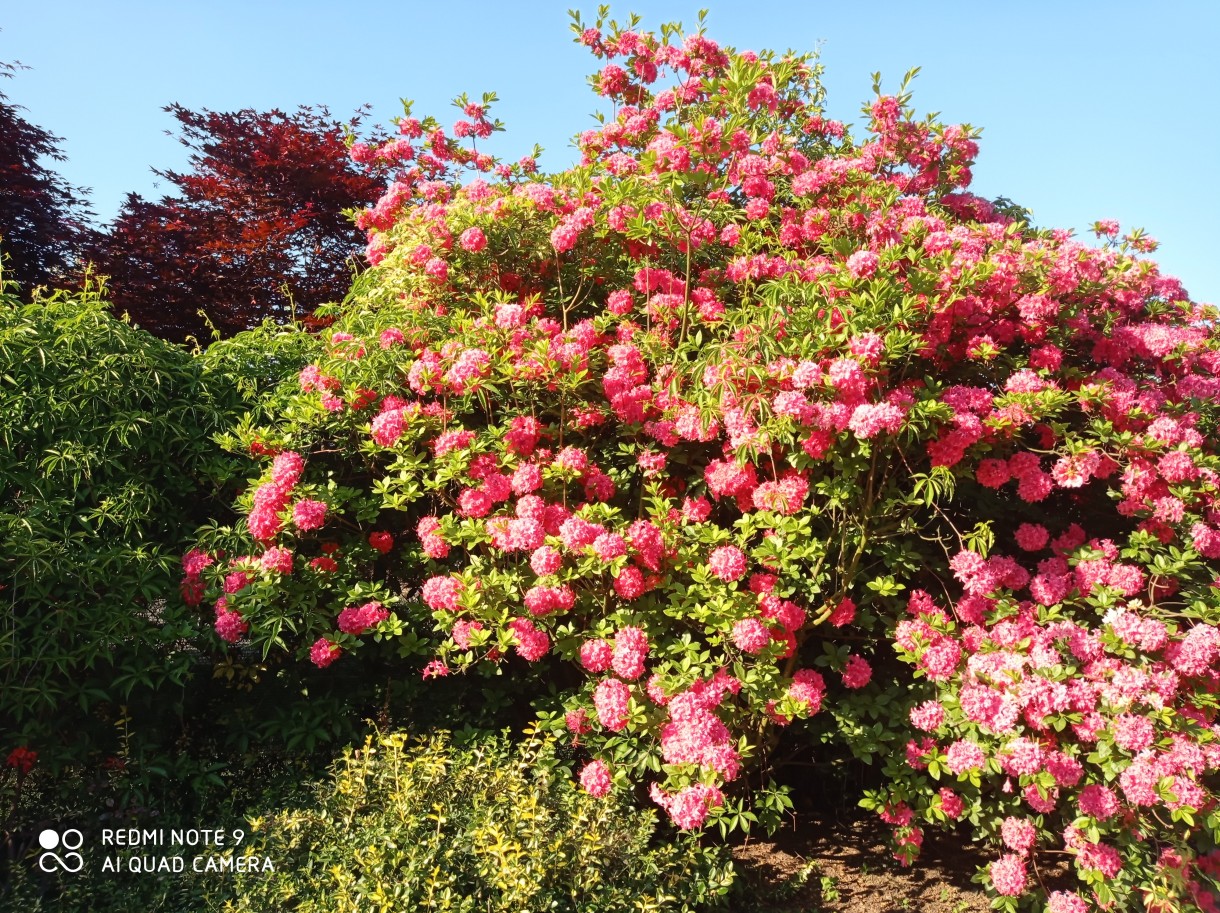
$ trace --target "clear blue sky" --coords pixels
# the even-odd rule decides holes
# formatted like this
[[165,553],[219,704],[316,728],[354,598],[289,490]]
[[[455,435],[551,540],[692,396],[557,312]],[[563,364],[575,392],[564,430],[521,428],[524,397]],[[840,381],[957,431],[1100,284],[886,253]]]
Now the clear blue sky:
[[[1220,222],[1220,69],[1214,64],[1220,39],[1220,2],[944,2],[704,2],[713,39],[741,48],[821,48],[831,115],[854,120],[870,92],[870,73],[880,70],[891,88],[912,65],[923,67],[914,89],[917,108],[984,128],[974,190],[988,196],[1004,195],[1030,208],[1038,225],[1084,229],[1097,218],[1118,218],[1125,227],[1142,226],[1163,243],[1156,256],[1165,271],[1180,278],[1196,300],[1220,303],[1220,259],[1215,250]],[[0,87],[33,121],[62,137],[70,160],[59,169],[71,182],[92,187],[95,211],[108,220],[127,191],[158,195],[150,167],[182,167],[185,151],[163,133],[173,122],[160,108],[172,102],[221,110],[324,104],[343,116],[367,101],[381,123],[400,113],[399,97],[415,98],[416,111],[453,119],[452,96],[494,90],[502,100],[496,112],[509,128],[493,150],[517,158],[537,142],[547,148],[542,164],[556,169],[571,161],[570,136],[587,127],[595,101],[583,78],[597,67],[585,50],[572,43],[565,2],[331,2],[27,2],[0,11],[0,60],[19,60],[33,67]],[[691,26],[700,4],[637,0],[613,7],[617,16],[639,11],[648,27],[676,18]],[[590,20],[596,3],[580,8]]]

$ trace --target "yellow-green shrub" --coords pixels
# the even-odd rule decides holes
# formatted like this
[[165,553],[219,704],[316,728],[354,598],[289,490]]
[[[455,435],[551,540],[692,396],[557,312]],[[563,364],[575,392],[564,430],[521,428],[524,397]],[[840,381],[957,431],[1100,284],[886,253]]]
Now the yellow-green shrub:
[[656,814],[619,801],[593,798],[577,790],[553,740],[533,736],[516,747],[498,739],[458,748],[443,734],[414,743],[401,733],[369,738],[361,749],[347,752],[335,766],[332,782],[320,785],[315,807],[288,809],[251,822],[253,836],[239,852],[269,858],[276,870],[236,876],[236,896],[225,906],[230,913],[277,910],[325,913],[390,910],[475,911],[683,911],[707,904],[724,893],[732,881],[732,868],[722,850],[706,848],[686,836],[669,841],[655,839]]

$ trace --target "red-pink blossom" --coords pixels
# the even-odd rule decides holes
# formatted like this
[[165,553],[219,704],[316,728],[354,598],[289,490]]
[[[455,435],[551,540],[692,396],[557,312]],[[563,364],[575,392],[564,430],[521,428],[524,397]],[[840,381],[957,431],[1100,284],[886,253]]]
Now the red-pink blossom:
[[930,700],[910,708],[909,716],[911,723],[919,729],[929,732],[934,732],[941,727],[945,719],[945,710],[942,704],[936,701]]
[[610,793],[612,786],[612,779],[609,767],[605,762],[599,759],[595,759],[582,768],[579,777],[582,787],[586,792],[595,797],[604,797]]
[[596,686],[593,693],[593,700],[598,716],[599,723],[608,730],[617,732],[626,728],[629,712],[630,690],[627,684],[618,679],[605,679]]
[[325,668],[335,661],[342,653],[342,648],[325,638],[319,638],[312,646],[310,650],[310,660],[319,668]]
[[855,602],[850,597],[843,597],[830,614],[827,620],[833,626],[837,628],[846,626],[854,621],[857,607]]
[[989,869],[990,880],[997,893],[1003,896],[1017,896],[1023,893],[1026,887],[1028,878],[1024,860],[1019,855],[1011,854],[1006,854],[990,864]]
[[462,232],[459,243],[463,250],[470,252],[477,252],[483,250],[487,245],[487,240],[483,231],[477,227],[471,227]]
[[378,602],[370,602],[358,607],[347,607],[338,615],[338,629],[347,634],[359,635],[383,621],[389,617],[389,612]]
[[435,576],[428,579],[423,585],[421,592],[422,598],[431,610],[457,611],[459,607],[459,600],[465,586],[460,579],[452,576]]
[[296,526],[303,532],[320,528],[324,523],[327,511],[326,502],[304,499],[295,504],[293,508],[293,519]]
[[872,678],[872,667],[864,658],[857,655],[853,655],[848,658],[842,674],[843,682],[846,688],[857,689],[865,687]]
[[537,628],[530,619],[518,618],[509,623],[508,627],[512,632],[516,641],[516,650],[521,657],[530,662],[534,662],[540,659],[549,652],[551,644],[549,636],[543,631]]
[[757,654],[771,644],[771,632],[758,618],[746,618],[735,623],[731,632],[732,640],[737,647],[746,653]]
[[236,643],[248,629],[249,625],[237,611],[224,610],[217,614],[214,623],[215,630],[220,638],[230,643]]
[[872,251],[864,250],[859,250],[849,256],[846,263],[848,271],[854,278],[866,278],[875,274],[880,261],[878,255]]
[[260,559],[261,566],[266,570],[281,574],[291,574],[293,569],[293,554],[289,549],[281,547],[273,547],[264,552]]
[[644,632],[638,627],[628,626],[620,629],[615,635],[612,659],[612,667],[614,672],[623,679],[632,680],[639,678],[643,674],[649,647],[648,640]]
[[737,546],[727,545],[713,550],[708,560],[708,565],[713,574],[723,581],[728,582],[737,580],[746,575],[747,567],[747,560],[745,554]]
[[1001,834],[1004,845],[1021,856],[1026,856],[1036,842],[1037,834],[1035,827],[1028,819],[1010,816],[1004,820],[1001,829]]

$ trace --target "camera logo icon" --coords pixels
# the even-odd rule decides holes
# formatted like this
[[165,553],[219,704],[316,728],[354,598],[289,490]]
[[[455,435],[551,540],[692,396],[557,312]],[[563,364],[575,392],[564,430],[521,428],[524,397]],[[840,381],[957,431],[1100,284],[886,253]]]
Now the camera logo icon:
[[[45,829],[39,834],[38,841],[44,852],[39,856],[38,863],[40,870],[49,873],[60,870],[70,873],[80,872],[84,865],[83,855],[76,851],[83,845],[83,834],[78,829],[67,829],[61,834],[53,829]],[[64,851],[62,856],[56,852],[57,848]]]

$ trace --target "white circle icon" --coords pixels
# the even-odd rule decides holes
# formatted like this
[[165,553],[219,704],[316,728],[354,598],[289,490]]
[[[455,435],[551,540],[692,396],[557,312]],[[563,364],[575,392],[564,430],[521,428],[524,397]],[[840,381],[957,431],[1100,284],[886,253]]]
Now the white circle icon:
[[[62,836],[53,829],[45,829],[39,834],[38,841],[44,851],[38,859],[39,869],[49,873],[59,869],[69,873],[77,873],[83,869],[84,861],[82,854],[73,851],[78,850],[83,845],[83,833],[76,829],[67,829]],[[62,857],[51,851],[62,845],[64,850],[68,851]]]

